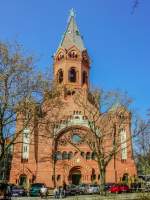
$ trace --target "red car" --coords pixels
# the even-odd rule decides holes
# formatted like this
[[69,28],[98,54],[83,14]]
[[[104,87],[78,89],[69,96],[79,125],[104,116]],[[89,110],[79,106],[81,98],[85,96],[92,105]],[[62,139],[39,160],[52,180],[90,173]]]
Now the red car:
[[130,190],[128,186],[127,185],[119,184],[114,184],[116,185],[112,185],[109,189],[108,191],[112,193],[116,193],[129,192]]

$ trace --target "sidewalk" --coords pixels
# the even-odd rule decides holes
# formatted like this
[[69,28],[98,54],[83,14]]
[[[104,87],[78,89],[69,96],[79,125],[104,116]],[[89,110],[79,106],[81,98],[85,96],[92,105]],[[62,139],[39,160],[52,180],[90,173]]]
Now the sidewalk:
[[[141,200],[143,195],[145,195],[149,197],[149,200],[150,200],[150,193],[145,194],[139,193],[127,193],[123,194],[117,194],[108,196],[92,195],[87,195],[73,196],[67,197],[62,199],[67,200]],[[12,198],[12,200],[41,200],[42,199],[40,197],[16,197]],[[55,197],[48,197],[47,200],[57,200],[53,198]],[[47,198],[43,198],[42,200],[44,200]],[[147,200],[148,200],[148,198],[144,198]]]

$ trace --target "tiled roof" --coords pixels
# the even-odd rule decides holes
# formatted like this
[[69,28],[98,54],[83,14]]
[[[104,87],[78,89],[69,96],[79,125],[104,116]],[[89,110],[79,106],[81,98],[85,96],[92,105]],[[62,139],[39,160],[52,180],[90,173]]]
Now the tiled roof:
[[73,46],[74,45],[81,51],[83,51],[85,48],[83,43],[82,36],[81,36],[76,23],[75,19],[75,15],[73,10],[71,10],[70,13],[69,20],[66,31],[63,36],[62,40],[59,46],[59,48],[65,48],[67,49]]

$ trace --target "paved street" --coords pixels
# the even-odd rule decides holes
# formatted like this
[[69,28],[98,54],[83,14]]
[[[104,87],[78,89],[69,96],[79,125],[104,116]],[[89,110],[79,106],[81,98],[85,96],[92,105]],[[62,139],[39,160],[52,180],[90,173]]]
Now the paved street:
[[[132,193],[128,193],[124,194],[121,194],[111,195],[104,197],[97,195],[89,195],[75,196],[71,196],[63,199],[70,200],[128,200],[126,199],[130,200],[134,200],[138,199],[140,200],[143,195],[148,195],[149,199],[150,198],[150,194],[133,193]],[[41,198],[39,197],[16,197],[12,198],[12,200],[41,200]],[[51,196],[46,199],[53,200],[54,200],[54,197]]]

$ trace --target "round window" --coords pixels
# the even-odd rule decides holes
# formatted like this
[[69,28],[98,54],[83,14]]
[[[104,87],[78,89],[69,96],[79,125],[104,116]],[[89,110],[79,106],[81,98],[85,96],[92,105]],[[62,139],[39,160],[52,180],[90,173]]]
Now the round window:
[[77,144],[81,142],[81,137],[79,135],[75,134],[73,134],[72,138],[72,142],[75,144]]

